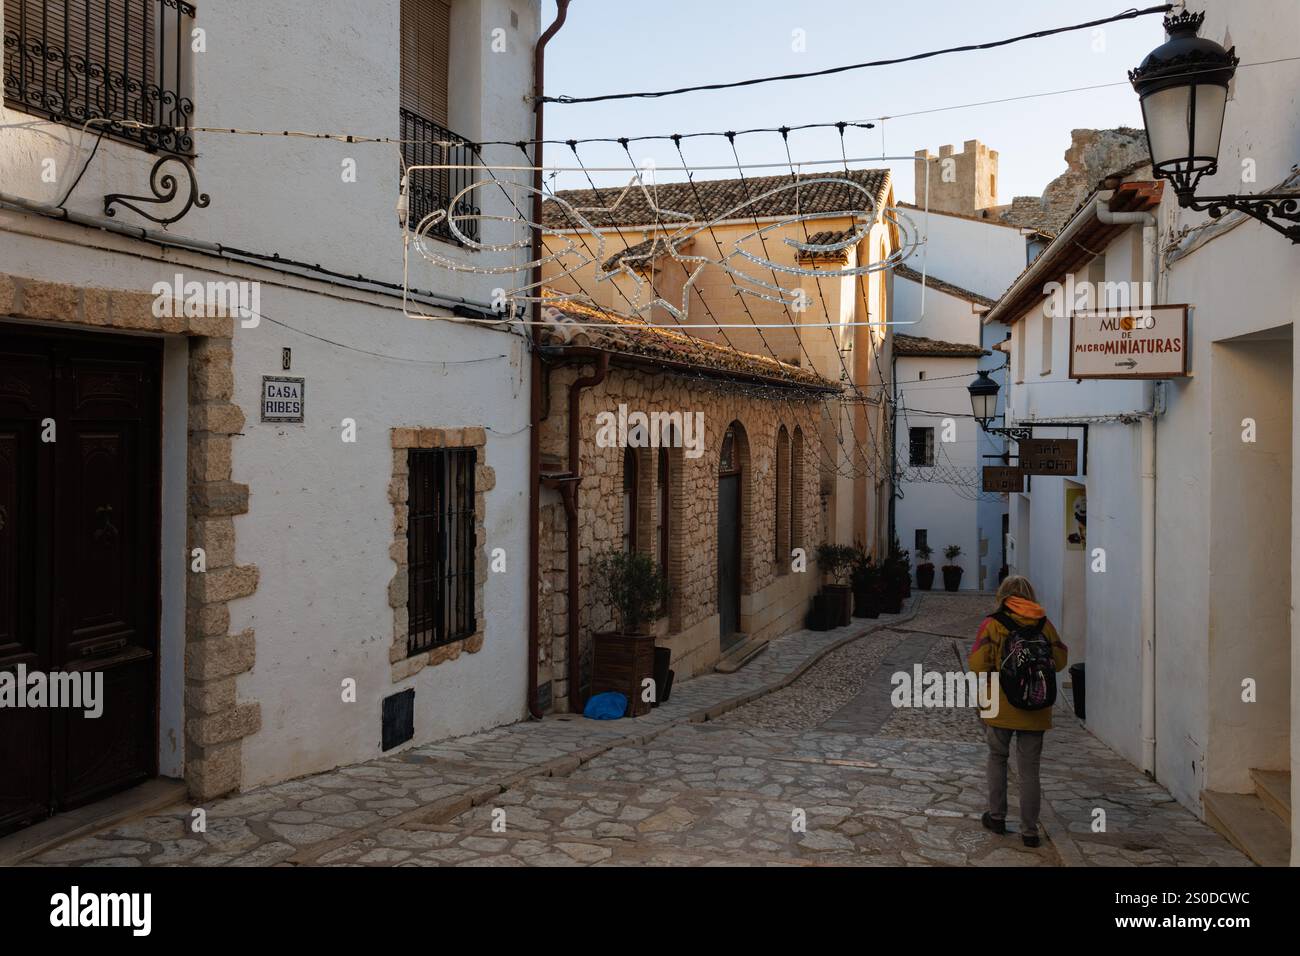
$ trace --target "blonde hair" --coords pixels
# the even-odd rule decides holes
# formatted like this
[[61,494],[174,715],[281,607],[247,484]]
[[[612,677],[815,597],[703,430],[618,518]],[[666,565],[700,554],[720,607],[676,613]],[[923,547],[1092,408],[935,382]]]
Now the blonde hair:
[[1032,585],[1028,579],[1021,575],[1009,575],[998,587],[995,598],[997,605],[1001,606],[1009,597],[1016,596],[1036,602],[1036,596]]

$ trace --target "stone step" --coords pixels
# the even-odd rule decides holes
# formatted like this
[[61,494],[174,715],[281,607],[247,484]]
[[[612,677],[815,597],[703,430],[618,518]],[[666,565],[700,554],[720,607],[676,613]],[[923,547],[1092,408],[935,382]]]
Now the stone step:
[[1289,828],[1292,820],[1291,797],[1291,776],[1289,772],[1281,771],[1252,770],[1251,775],[1255,782],[1257,795],[1266,807],[1280,818],[1283,824]]
[[719,673],[728,674],[736,672],[754,658],[768,648],[769,640],[747,637],[730,647],[713,668]]
[[1238,794],[1203,791],[1202,796],[1205,812],[1206,822],[1216,829],[1236,847],[1261,866],[1288,866],[1290,858],[1290,830],[1253,794]]

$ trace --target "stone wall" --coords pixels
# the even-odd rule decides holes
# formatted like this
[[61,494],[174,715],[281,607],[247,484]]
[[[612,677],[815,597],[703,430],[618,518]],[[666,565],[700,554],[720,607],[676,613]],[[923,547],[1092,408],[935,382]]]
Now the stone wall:
[[1071,144],[1064,154],[1067,170],[1047,185],[1041,197],[1016,197],[1010,205],[999,210],[1002,219],[1013,224],[1041,229],[1053,234],[1059,232],[1077,208],[1107,176],[1150,160],[1144,130],[1122,127],[1115,129],[1076,129],[1071,131]]
[[[604,383],[580,392],[582,482],[579,489],[580,642],[584,678],[589,672],[591,635],[614,625],[611,609],[598,600],[587,574],[593,558],[605,550],[623,547],[623,447],[602,447],[597,442],[598,413],[618,413],[620,402],[632,411],[703,413],[704,433],[699,458],[680,447],[668,448],[670,501],[668,576],[671,588],[667,614],[654,626],[659,645],[671,647],[679,679],[712,664],[718,657],[717,541],[719,456],[723,436],[733,421],[741,426],[736,439],[742,472],[741,631],[768,637],[801,626],[810,586],[815,590],[816,564],[794,577],[807,578],[808,587],[771,587],[790,576],[788,565],[777,561],[776,447],[782,425],[792,446],[782,460],[800,487],[789,486],[796,513],[781,518],[781,533],[810,553],[822,540],[824,524],[819,489],[819,423],[825,414],[821,398],[798,392],[768,398],[745,386],[611,367]],[[539,668],[543,685],[550,674],[552,709],[567,710],[567,529],[564,505],[555,491],[544,495],[540,512],[540,635]],[[572,366],[553,367],[549,380],[549,413],[541,425],[542,457],[566,467],[569,386],[581,370]],[[638,448],[638,548],[658,558],[660,509],[657,448]]]
[[957,153],[952,145],[943,145],[937,157],[928,150],[916,150],[914,164],[914,182],[915,204],[923,208],[928,204],[929,210],[977,216],[982,210],[996,205],[998,166],[998,153],[976,140],[964,142],[962,153]]

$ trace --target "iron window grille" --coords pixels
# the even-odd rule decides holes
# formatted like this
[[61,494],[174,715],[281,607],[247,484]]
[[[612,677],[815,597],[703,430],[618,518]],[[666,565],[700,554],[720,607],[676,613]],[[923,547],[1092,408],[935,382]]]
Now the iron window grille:
[[474,476],[477,454],[475,449],[409,450],[408,455],[409,480],[408,511],[408,654],[414,654],[471,636],[477,629],[475,606],[476,525]]
[[909,428],[909,465],[915,467],[932,467],[934,463],[934,429],[931,427]]
[[[439,210],[448,211],[457,216],[477,216],[481,210],[472,202],[474,192],[456,200],[457,195],[474,181],[472,167],[478,160],[477,146],[437,123],[407,108],[400,108],[402,150],[405,166],[453,166],[462,168],[418,170],[410,174],[407,187],[409,209],[408,228],[451,243],[463,244],[452,231],[447,217],[427,228],[421,228],[425,218]],[[476,217],[457,220],[457,229],[468,239],[477,242],[479,237],[479,221]]]
[[194,106],[189,90],[191,29],[197,8],[183,0],[4,0],[3,88],[6,107],[79,127],[96,118],[108,121],[89,129],[152,150],[192,156],[194,147],[189,125]]

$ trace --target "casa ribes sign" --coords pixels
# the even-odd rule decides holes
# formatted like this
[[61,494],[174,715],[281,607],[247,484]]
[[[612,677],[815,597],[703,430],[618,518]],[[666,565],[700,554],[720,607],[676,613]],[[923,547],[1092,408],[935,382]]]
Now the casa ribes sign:
[[1075,379],[1104,379],[1108,378],[1161,379],[1188,376],[1188,306],[1181,304],[1076,312],[1072,315],[1069,377]]

